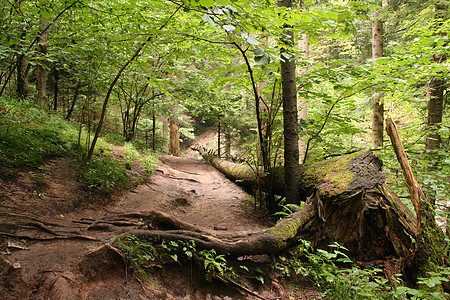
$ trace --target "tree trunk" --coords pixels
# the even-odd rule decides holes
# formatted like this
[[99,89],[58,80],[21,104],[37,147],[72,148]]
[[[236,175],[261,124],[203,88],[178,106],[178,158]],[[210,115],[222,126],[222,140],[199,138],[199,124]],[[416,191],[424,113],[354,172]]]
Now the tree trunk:
[[431,202],[427,197],[416,180],[414,176],[406,155],[406,153],[397,131],[395,124],[390,117],[386,121],[386,129],[391,141],[398,160],[402,168],[407,185],[416,211],[418,222],[418,232],[416,240],[416,248],[412,259],[408,262],[406,275],[409,283],[416,283],[418,277],[430,277],[429,272],[439,272],[439,266],[443,265],[449,260],[444,250],[446,245],[444,234],[442,230],[437,224],[435,220],[435,211]]
[[232,139],[231,131],[228,126],[227,128],[225,128],[224,132],[225,148],[224,153],[225,151],[225,156],[226,158],[230,158],[231,157]]
[[445,82],[442,78],[434,77],[430,80],[429,87],[429,98],[428,107],[427,124],[429,132],[426,138],[426,149],[434,150],[434,149],[440,149],[441,139],[440,135],[438,131],[442,122],[442,118],[444,98]]
[[156,114],[155,109],[153,104],[152,119],[152,147],[153,151],[156,151],[156,144],[157,140],[156,133]]
[[169,154],[176,155],[174,156],[179,156],[180,154],[179,130],[179,123],[178,118],[175,114],[169,118],[170,126],[170,137]]
[[[384,121],[384,107],[382,98],[385,95],[381,92],[374,92],[374,100],[372,110],[373,110],[372,119],[372,148],[381,148],[383,145]],[[377,59],[383,56],[383,21],[380,20],[378,10],[374,12],[373,17],[374,19],[372,23],[372,58],[376,64]]]
[[[306,128],[302,128],[305,126],[307,117],[307,99],[299,97],[298,100],[298,114],[299,124],[301,124],[302,132],[299,136],[299,162],[301,163],[305,160],[306,147],[307,141]],[[301,39],[299,42],[299,47],[302,51],[302,60],[309,60],[309,47],[308,36],[305,34],[303,34]],[[299,67],[299,73],[303,74],[307,72],[306,67]]]
[[58,107],[58,93],[59,87],[58,89],[59,73],[55,63],[54,70],[54,95],[53,106],[53,110],[55,110],[56,111]]
[[[48,70],[41,64],[36,65],[36,102],[40,105],[44,105],[47,97],[46,91],[47,85],[47,76]],[[38,43],[38,51],[44,58],[47,54],[47,49],[48,35],[45,31],[40,37]],[[41,25],[42,31],[48,27],[48,21],[41,20]],[[45,64],[46,60],[41,60]],[[42,15],[41,18],[42,20]]]
[[218,121],[217,132],[217,155],[220,159],[221,155],[221,128],[220,117]]
[[[304,172],[305,182],[300,183],[309,191],[310,196],[300,210],[265,230],[249,234],[230,237],[221,236],[216,232],[215,234],[191,224],[187,224],[162,213],[143,212],[134,216],[144,220],[153,219],[152,224],[163,224],[168,231],[158,230],[132,230],[126,233],[135,235],[141,238],[152,239],[162,238],[172,240],[194,241],[197,247],[205,249],[215,249],[219,254],[244,255],[265,254],[276,253],[283,250],[299,237],[310,240],[315,247],[325,248],[336,241],[347,248],[351,257],[365,261],[370,261],[392,257],[405,257],[412,252],[413,239],[416,235],[416,223],[413,215],[389,189],[382,184],[385,177],[381,170],[381,160],[371,152],[362,152],[321,163],[309,165]],[[255,180],[255,172],[246,172],[251,167],[234,164],[227,165],[224,160],[200,151],[207,158],[217,167],[234,171],[234,178],[243,178],[250,182]]]
[[79,95],[80,87],[81,89],[81,85],[82,84],[78,83],[75,88],[73,96],[72,102],[66,116],[67,121],[68,120],[70,120],[75,107],[76,102]]
[[19,55],[16,68],[17,70],[17,94],[18,98],[23,100],[27,98],[29,93],[28,71],[28,61],[26,56],[24,55]]
[[169,153],[169,117],[165,116],[162,116],[163,138],[163,143],[162,145],[164,154],[165,153]]
[[[298,167],[299,178],[295,184],[298,188],[300,192],[296,202],[304,201],[313,194],[319,195],[321,199],[334,199],[338,198],[342,201],[352,198],[361,191],[371,189],[382,184],[386,177],[381,171],[382,161],[370,151],[359,152],[333,159],[315,163],[307,164],[303,164]],[[205,159],[232,180],[236,181],[248,188],[253,188],[257,186],[258,180],[258,173],[255,166],[243,165],[226,161],[201,150],[197,149]],[[278,166],[273,169],[273,191],[276,195],[285,196],[284,170],[283,166]],[[270,187],[262,187],[266,190]]]
[[[429,132],[426,138],[426,149],[434,150],[440,148],[441,138],[438,131],[442,122],[442,117],[444,100],[445,82],[442,76],[437,75],[432,77],[429,84],[429,94],[428,111],[427,124]],[[435,4],[435,19],[437,23],[437,26],[441,26],[443,21],[448,18],[448,5],[442,4]],[[443,63],[446,59],[446,57],[442,55],[433,56],[434,63]]]
[[[296,68],[295,61],[295,57],[289,50],[281,49],[281,68],[282,86],[283,108],[284,132],[284,167],[285,179],[286,203],[298,203],[298,188],[297,184],[298,178],[299,153],[298,142],[298,128],[296,78],[295,70]],[[292,47],[293,43],[293,37],[292,28],[285,24],[285,32],[286,38],[282,40],[288,47]],[[278,7],[292,7],[292,0],[278,1]]]

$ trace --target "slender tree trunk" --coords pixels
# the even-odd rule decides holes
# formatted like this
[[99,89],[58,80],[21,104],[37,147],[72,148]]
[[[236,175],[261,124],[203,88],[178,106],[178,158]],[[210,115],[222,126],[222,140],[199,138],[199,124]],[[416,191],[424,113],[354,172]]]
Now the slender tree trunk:
[[218,135],[217,139],[218,147],[218,156],[220,159],[221,155],[221,127],[220,118],[219,118],[217,130],[217,135]]
[[19,99],[26,99],[28,96],[29,92],[28,71],[28,61],[26,56],[24,55],[19,55],[16,68],[17,70],[17,95]]
[[[114,87],[124,71],[135,59],[140,53],[147,43],[151,41],[152,37],[151,35],[147,40],[140,45],[135,52],[131,58],[123,65],[114,78],[110,85],[102,106],[102,109],[99,122],[98,121],[98,126],[96,131],[91,145],[89,149],[87,158],[88,162],[92,158],[96,144],[100,134],[106,114],[106,112],[109,100]],[[180,5],[174,12],[159,28],[159,30],[162,30],[179,10],[182,9]]]
[[[41,64],[36,65],[36,102],[40,105],[44,105],[47,97],[46,91],[47,85],[47,76],[48,72],[46,68]],[[38,43],[38,51],[44,58],[47,54],[48,48],[47,50],[48,35],[45,31],[40,37]],[[48,21],[41,20],[42,31],[48,27]],[[45,64],[46,60],[42,60],[43,64]]]
[[[298,203],[298,169],[299,163],[298,128],[296,78],[295,70],[296,66],[294,57],[290,51],[282,50],[281,55],[282,59],[281,64],[283,103],[284,131],[284,153],[285,167],[284,171],[285,175],[286,197],[286,203]],[[293,46],[293,34],[290,27],[285,24],[285,34],[290,37],[283,42],[288,46]],[[278,1],[278,7],[292,7],[292,1],[290,0]]]
[[[384,121],[384,113],[383,96],[383,92],[374,92],[374,100],[372,110],[372,148],[381,148],[383,145]],[[372,57],[375,62],[379,58],[383,56],[383,21],[380,20],[378,10],[373,13],[372,30]]]
[[157,139],[156,136],[156,115],[154,106],[153,105],[152,120],[152,147],[153,151],[156,151],[156,143]]
[[[298,105],[298,118],[300,124],[305,124],[307,117],[307,99],[299,97],[297,105]],[[299,134],[299,162],[302,163],[305,158],[307,139],[306,131],[304,128],[302,134]],[[299,47],[302,52],[302,59],[306,61],[309,57],[309,47],[308,36],[305,34],[303,34],[301,39],[299,42]],[[299,67],[299,73],[303,74],[307,72],[306,67]]]
[[225,156],[226,158],[230,158],[231,156],[231,143],[232,145],[231,136],[231,132],[229,128],[225,128],[224,131],[225,149]]
[[179,131],[179,123],[178,118],[175,114],[169,118],[170,126],[170,141],[169,154],[177,156],[181,155],[180,154]]
[[53,110],[55,110],[56,111],[58,107],[58,93],[59,87],[58,89],[59,74],[58,70],[55,64],[54,69],[54,95],[53,106]]
[[440,148],[441,138],[438,130],[442,121],[442,117],[444,98],[445,83],[443,79],[437,77],[433,77],[430,81],[429,86],[429,97],[428,108],[427,125],[430,132],[426,138],[426,149],[434,150]]
[[72,102],[69,109],[68,110],[66,117],[67,120],[71,120],[70,119],[74,110],[77,99],[79,95],[79,92],[81,87],[80,83],[78,83],[75,88],[73,96]]
[[403,172],[407,186],[410,192],[410,197],[416,211],[418,226],[418,232],[416,240],[416,248],[414,252],[412,260],[407,263],[405,275],[408,282],[416,284],[418,278],[434,276],[428,272],[439,272],[439,267],[448,262],[447,254],[444,249],[446,248],[445,236],[441,228],[440,229],[435,220],[435,210],[430,200],[425,194],[415,178],[407,158],[406,153],[395,124],[391,118],[386,119],[386,129],[392,143],[395,153]]
[[165,153],[169,153],[169,117],[167,116],[162,116],[163,141],[162,145],[164,154]]
[[[431,78],[429,84],[429,94],[428,111],[427,124],[429,132],[426,138],[426,149],[434,150],[435,149],[439,149],[441,144],[441,138],[438,131],[442,122],[442,117],[444,100],[445,82],[442,76],[437,75]],[[442,4],[435,4],[435,18],[438,26],[442,25],[442,20],[445,20],[448,16],[448,5]],[[442,63],[447,57],[442,56],[434,56],[433,58],[436,63]]]

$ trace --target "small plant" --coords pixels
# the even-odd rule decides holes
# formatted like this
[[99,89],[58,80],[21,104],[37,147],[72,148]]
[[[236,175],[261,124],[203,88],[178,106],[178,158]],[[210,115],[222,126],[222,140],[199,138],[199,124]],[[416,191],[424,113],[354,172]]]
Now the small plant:
[[103,160],[95,158],[88,162],[81,161],[77,163],[78,171],[78,178],[85,188],[92,190],[99,190],[103,192],[111,192],[118,187],[124,187],[127,182],[126,171],[125,167],[122,163],[117,161]]
[[148,276],[146,271],[148,268],[156,266],[155,262],[158,255],[158,252],[153,244],[137,238],[137,237],[132,235],[116,241],[119,248],[125,255],[127,259],[131,269],[140,277],[145,278]]
[[226,256],[217,254],[215,250],[211,249],[212,250],[203,250],[199,252],[200,259],[204,262],[204,266],[206,273],[206,277],[207,281],[211,281],[213,277],[217,275],[222,277],[225,276],[232,277],[236,277],[236,275],[231,267],[227,265]]

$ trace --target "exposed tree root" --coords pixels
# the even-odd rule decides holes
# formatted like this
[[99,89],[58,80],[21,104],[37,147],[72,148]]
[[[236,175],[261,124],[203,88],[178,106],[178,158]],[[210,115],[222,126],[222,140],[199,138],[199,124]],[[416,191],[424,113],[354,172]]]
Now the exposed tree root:
[[94,241],[98,241],[98,239],[90,236],[82,235],[59,236],[47,237],[33,236],[17,234],[8,233],[4,232],[0,232],[0,235],[15,238],[30,240],[45,241],[55,240],[76,239],[87,240]]

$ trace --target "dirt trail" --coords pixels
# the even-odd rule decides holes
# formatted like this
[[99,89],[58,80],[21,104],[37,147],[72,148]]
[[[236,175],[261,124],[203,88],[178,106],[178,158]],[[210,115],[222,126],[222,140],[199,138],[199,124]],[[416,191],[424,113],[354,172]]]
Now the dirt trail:
[[[254,299],[250,296],[234,291],[226,286],[205,284],[204,279],[194,273],[189,275],[179,266],[169,266],[162,271],[155,272],[148,281],[141,283],[127,273],[122,257],[108,247],[102,247],[117,233],[108,231],[90,230],[89,226],[97,220],[111,218],[120,213],[143,211],[162,211],[185,221],[219,233],[251,232],[267,227],[252,212],[247,200],[248,194],[203,160],[163,155],[161,164],[149,182],[121,196],[119,200],[108,206],[92,205],[88,208],[79,205],[87,195],[76,181],[68,159],[59,159],[47,164],[48,184],[40,186],[27,175],[21,176],[17,182],[0,182],[2,201],[0,205],[0,220],[3,224],[12,222],[22,224],[21,229],[13,234],[41,238],[55,238],[55,240],[43,241],[9,238],[5,239],[0,256],[0,299],[208,299],[243,299]],[[35,217],[48,229],[56,231],[47,233],[30,226]],[[76,236],[80,238],[61,239],[60,236]],[[85,239],[91,236],[95,241]]]
[[164,164],[160,165],[152,179],[148,184],[140,186],[121,200],[114,209],[119,211],[160,210],[171,214],[187,222],[198,225],[210,230],[225,230],[231,232],[245,232],[258,230],[268,226],[264,224],[253,215],[247,193],[234,183],[229,181],[225,176],[205,161],[200,159],[175,157],[164,154],[161,158]]

